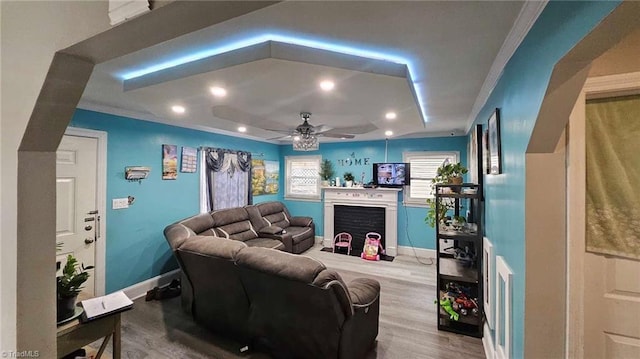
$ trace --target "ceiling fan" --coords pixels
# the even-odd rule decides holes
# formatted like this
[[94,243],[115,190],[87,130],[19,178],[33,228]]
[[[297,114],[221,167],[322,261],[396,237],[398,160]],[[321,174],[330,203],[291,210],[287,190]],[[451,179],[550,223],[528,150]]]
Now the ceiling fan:
[[290,130],[266,129],[277,132],[287,133],[289,135],[272,138],[272,141],[276,139],[281,140],[292,139],[297,142],[301,138],[308,138],[313,136],[317,137],[320,136],[336,138],[348,138],[350,139],[355,137],[355,135],[350,133],[341,133],[335,132],[333,128],[325,125],[312,126],[309,122],[311,116],[311,112],[301,112],[300,116],[303,121],[303,123]]

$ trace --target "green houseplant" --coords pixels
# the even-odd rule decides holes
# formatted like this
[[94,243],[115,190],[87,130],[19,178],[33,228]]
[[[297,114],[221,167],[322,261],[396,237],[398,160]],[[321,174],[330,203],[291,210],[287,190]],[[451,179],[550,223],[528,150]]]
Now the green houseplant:
[[[450,163],[447,161],[436,170],[436,175],[432,180],[432,190],[435,190],[435,185],[440,184],[462,184],[462,176],[468,172],[468,169],[460,163]],[[425,218],[425,222],[433,228],[439,223],[436,222],[440,219],[440,223],[444,223],[451,218],[447,216],[448,211],[455,209],[455,201],[447,199],[438,199],[438,210],[436,213],[436,202],[435,198],[429,198],[425,201],[430,207]]]
[[329,185],[329,181],[334,177],[335,173],[332,163],[329,159],[323,159],[320,165],[320,170],[319,174],[322,180],[322,184],[323,186],[327,186]]
[[352,187],[353,185],[354,176],[353,175],[351,172],[345,172],[343,176],[343,177],[345,181],[345,186],[348,187]]
[[88,279],[90,274],[86,271],[94,267],[81,265],[73,255],[69,254],[61,275],[56,278],[57,296],[57,320],[60,321],[70,317],[74,315],[76,299],[83,287],[82,286]]

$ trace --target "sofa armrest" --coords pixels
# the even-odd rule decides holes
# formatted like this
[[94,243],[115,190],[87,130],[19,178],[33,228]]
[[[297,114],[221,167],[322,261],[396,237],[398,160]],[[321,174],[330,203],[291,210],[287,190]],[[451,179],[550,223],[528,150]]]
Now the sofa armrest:
[[352,281],[347,286],[352,303],[354,307],[366,307],[370,305],[377,300],[380,294],[380,285],[378,281],[372,279],[364,278],[357,278]]
[[278,226],[273,225],[265,227],[264,227],[259,230],[258,232],[259,234],[278,235],[282,234],[283,228],[282,228]]
[[302,227],[312,227],[313,225],[313,220],[311,217],[303,216],[296,216],[290,218],[290,222],[291,226]]
[[[293,248],[293,240],[292,235],[281,228],[277,226],[268,226],[273,227],[280,228],[280,233],[276,234],[268,233],[270,232],[265,232],[261,229],[258,233],[260,237],[275,239],[281,241],[285,247],[284,251],[292,254]],[[267,228],[269,227],[264,227]]]
[[340,341],[339,358],[361,358],[366,356],[370,349],[374,344],[379,331],[379,302],[380,286],[378,282],[372,279],[358,278],[348,284],[349,295],[352,301],[353,315],[345,321]]

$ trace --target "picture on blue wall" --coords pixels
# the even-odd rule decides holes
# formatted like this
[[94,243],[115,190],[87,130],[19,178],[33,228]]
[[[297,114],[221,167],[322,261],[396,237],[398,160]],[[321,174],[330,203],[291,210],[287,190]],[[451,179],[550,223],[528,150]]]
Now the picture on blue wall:
[[279,189],[278,185],[279,179],[279,162],[275,161],[252,159],[252,195],[257,196],[271,194],[277,194]]
[[500,131],[500,121],[499,110],[497,107],[489,119],[488,124],[488,130],[489,144],[490,154],[489,158],[490,162],[490,174],[498,174],[502,173],[501,162],[501,154]]
[[175,180],[177,177],[177,161],[178,163],[177,154],[177,145],[166,145],[166,144],[162,146],[163,148],[163,157],[162,159],[163,167],[162,180]]
[[181,170],[181,172],[188,173],[195,173],[197,170],[197,149],[192,147],[182,147]]

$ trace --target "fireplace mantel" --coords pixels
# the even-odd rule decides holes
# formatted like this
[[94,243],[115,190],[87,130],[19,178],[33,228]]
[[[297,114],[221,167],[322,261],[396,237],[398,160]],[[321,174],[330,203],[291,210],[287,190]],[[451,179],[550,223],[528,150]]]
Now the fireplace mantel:
[[385,208],[385,220],[386,226],[385,230],[386,250],[387,254],[393,256],[397,256],[397,217],[398,195],[400,188],[374,188],[352,187],[324,187],[324,247],[332,247],[334,232],[334,205],[377,207]]

